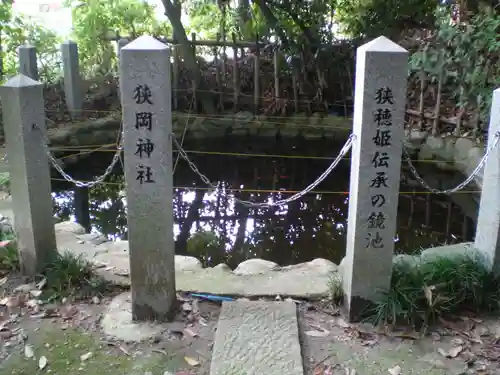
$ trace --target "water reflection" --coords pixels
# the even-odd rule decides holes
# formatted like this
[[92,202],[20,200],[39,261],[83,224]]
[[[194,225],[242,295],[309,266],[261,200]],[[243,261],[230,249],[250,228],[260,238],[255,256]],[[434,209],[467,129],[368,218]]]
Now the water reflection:
[[[237,165],[231,165],[232,161],[222,164],[220,155],[216,158],[201,157],[196,160],[197,165],[218,183],[218,191],[208,191],[186,165],[180,164],[176,172],[174,184],[183,188],[175,188],[174,209],[176,253],[198,256],[209,266],[224,262],[233,267],[242,260],[257,257],[273,261],[284,265],[307,261],[320,257],[339,262],[345,253],[349,174],[349,160],[342,162],[334,173],[318,187],[318,193],[309,194],[283,207],[263,208],[250,208],[234,202],[234,198],[259,202],[282,199],[311,183],[328,166],[328,161],[322,160],[239,160]],[[458,206],[445,197],[431,196],[422,190],[415,189],[410,182],[402,182],[398,213],[398,230],[395,249],[399,253],[410,253],[424,247],[470,240],[473,233],[471,220],[466,217]],[[127,239],[126,210],[123,177],[118,175],[108,180],[108,184],[95,187],[90,190],[90,214],[92,230],[114,238]],[[73,191],[55,192],[57,214],[64,218],[74,217]]]

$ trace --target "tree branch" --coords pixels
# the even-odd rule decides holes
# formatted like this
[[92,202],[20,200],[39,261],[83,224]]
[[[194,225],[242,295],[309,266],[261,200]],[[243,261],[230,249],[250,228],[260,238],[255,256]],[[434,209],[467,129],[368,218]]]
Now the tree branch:
[[254,0],[254,1],[260,9],[262,13],[266,19],[269,25],[273,28],[285,47],[289,46],[288,45],[288,39],[281,26],[278,20],[271,10],[267,5],[265,0]]

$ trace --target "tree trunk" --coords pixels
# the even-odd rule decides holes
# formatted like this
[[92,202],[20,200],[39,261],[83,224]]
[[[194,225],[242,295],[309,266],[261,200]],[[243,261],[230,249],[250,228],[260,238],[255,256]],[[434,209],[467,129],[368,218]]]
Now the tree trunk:
[[[242,253],[243,247],[245,243],[246,231],[247,223],[249,216],[249,207],[245,205],[239,204],[236,207],[236,214],[241,215],[238,221],[238,229],[236,235],[235,241],[232,250],[232,254],[238,254]],[[249,198],[249,193],[242,193],[239,198],[245,200]]]
[[175,246],[175,253],[179,255],[187,255],[187,242],[189,238],[191,229],[193,224],[199,217],[199,210],[203,204],[204,190],[197,190],[195,196],[194,200],[190,206],[185,220],[181,224],[181,229],[176,241]]
[[180,51],[184,59],[186,65],[190,72],[192,78],[196,83],[196,87],[200,90],[197,92],[197,96],[201,101],[201,103],[204,113],[208,114],[212,114],[216,113],[216,108],[213,94],[209,92],[210,88],[206,86],[204,80],[202,79],[201,72],[197,63],[195,54],[190,42],[187,37],[185,29],[181,21],[181,10],[180,5],[172,3],[172,0],[161,0],[165,8],[165,14],[168,18],[172,26],[177,43],[180,45]]

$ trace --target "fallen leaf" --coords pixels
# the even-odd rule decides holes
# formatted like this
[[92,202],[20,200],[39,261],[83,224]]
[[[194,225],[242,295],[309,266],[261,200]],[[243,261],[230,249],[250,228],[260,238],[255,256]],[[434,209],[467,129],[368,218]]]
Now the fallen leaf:
[[460,345],[451,349],[447,352],[443,349],[442,348],[438,348],[438,353],[447,358],[456,358],[464,349],[464,347]]
[[42,291],[40,290],[32,290],[28,293],[32,296],[35,297],[39,297],[42,293]]
[[464,347],[460,345],[451,349],[448,354],[449,354],[450,358],[456,358],[464,349]]
[[118,345],[118,349],[123,353],[128,356],[130,356],[130,352],[125,348],[121,345]]
[[12,337],[15,334],[10,330],[5,328],[0,331],[0,341],[4,339],[8,339]]
[[12,241],[13,240],[2,240],[4,241],[0,241],[0,247],[4,248],[8,246]]
[[36,286],[39,290],[44,289],[42,288],[46,285],[47,281],[45,278],[43,279],[38,283],[37,282]]
[[377,339],[374,339],[370,340],[366,340],[362,341],[362,346],[372,346],[378,343],[379,340]]
[[462,338],[456,337],[451,340],[452,345],[455,346],[464,345],[465,343],[465,342]]
[[402,372],[401,366],[397,365],[395,367],[388,369],[388,372],[392,375],[400,375]]
[[198,334],[189,328],[185,328],[184,331],[186,333],[190,336],[193,337],[197,337],[198,335]]
[[87,360],[91,357],[93,353],[91,352],[89,352],[80,356],[80,360],[83,362]]
[[5,305],[10,308],[23,307],[25,303],[26,299],[26,297],[22,295],[18,295],[20,296],[16,296],[8,297],[7,303]]
[[333,368],[330,366],[325,365],[323,364],[319,364],[321,365],[317,365],[314,370],[313,375],[332,375],[333,373]]
[[424,294],[426,298],[428,305],[431,306],[433,305],[433,291],[435,288],[435,286],[424,286]]
[[38,306],[39,304],[38,300],[34,299],[33,299],[26,301],[26,306],[30,308],[34,308]]
[[61,317],[65,318],[63,319],[68,319],[74,316],[78,311],[77,307],[72,305],[64,305],[66,306],[62,306],[59,312],[60,312]]
[[335,324],[342,328],[350,328],[350,326],[343,318],[339,317],[338,317],[334,320],[335,322]]
[[34,356],[34,352],[30,345],[26,344],[24,348],[24,354],[26,358],[33,358]]
[[197,301],[196,299],[192,301],[192,309],[193,313],[197,314],[198,312],[199,314],[199,310],[198,299]]
[[198,321],[200,325],[205,326],[209,325],[208,324],[207,320],[205,318],[201,317],[200,317]]
[[50,317],[47,313],[46,311],[43,311],[37,314],[31,315],[31,318],[36,319],[41,319]]
[[152,351],[157,353],[162,354],[166,356],[169,354],[164,350],[158,349],[153,349]]
[[46,357],[45,356],[41,356],[38,362],[38,366],[40,370],[42,370],[46,367],[48,362]]
[[200,364],[201,363],[196,360],[190,357],[186,356],[184,358],[187,363],[191,366],[196,367],[194,366],[199,366]]
[[395,331],[397,332],[393,332],[389,335],[392,337],[402,338],[406,339],[417,340],[421,338],[421,336],[418,332],[410,331]]
[[330,333],[328,330],[324,329],[322,329],[319,327],[317,327],[321,329],[322,330],[316,330],[304,331],[305,335],[312,337],[325,337],[329,335]]

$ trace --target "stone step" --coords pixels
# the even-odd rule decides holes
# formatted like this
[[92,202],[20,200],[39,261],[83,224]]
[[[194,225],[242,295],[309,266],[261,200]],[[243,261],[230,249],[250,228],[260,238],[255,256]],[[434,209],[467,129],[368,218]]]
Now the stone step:
[[304,375],[299,335],[296,304],[291,302],[234,301],[236,302],[223,302],[216,333],[211,364],[210,375]]

